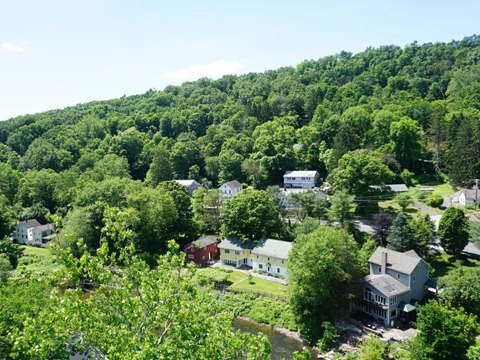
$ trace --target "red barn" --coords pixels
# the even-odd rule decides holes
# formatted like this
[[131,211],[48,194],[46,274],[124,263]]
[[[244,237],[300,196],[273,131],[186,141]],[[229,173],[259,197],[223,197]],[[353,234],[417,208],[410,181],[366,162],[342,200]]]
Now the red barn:
[[197,264],[203,264],[217,257],[218,250],[217,243],[221,240],[214,236],[207,236],[203,235],[198,239],[188,244],[184,247],[184,251],[186,254],[186,261],[189,262],[193,261]]

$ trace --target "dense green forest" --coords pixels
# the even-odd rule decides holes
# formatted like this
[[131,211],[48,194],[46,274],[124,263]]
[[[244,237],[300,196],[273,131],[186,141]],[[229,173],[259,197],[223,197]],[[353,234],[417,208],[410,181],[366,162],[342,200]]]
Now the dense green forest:
[[[474,35],[457,42],[371,48],[355,55],[347,52],[274,70],[237,76],[227,75],[217,80],[203,79],[119,99],[88,103],[0,122],[0,296],[8,306],[0,308],[0,319],[6,330],[0,330],[0,353],[16,358],[66,357],[73,338],[81,339],[79,349],[118,358],[130,352],[152,358],[159,346],[174,359],[176,351],[181,358],[268,358],[268,345],[262,337],[252,338],[231,333],[232,316],[223,313],[205,279],[191,267],[184,268],[184,258],[177,251],[204,231],[258,240],[263,234],[297,242],[295,253],[315,266],[323,265],[315,254],[333,252],[336,267],[328,266],[305,275],[303,260],[292,261],[289,310],[282,310],[301,332],[314,342],[327,332],[329,325],[347,306],[353,281],[360,278],[375,242],[349,232],[355,199],[366,199],[373,194],[370,186],[402,181],[409,185],[416,179],[447,180],[456,187],[470,187],[480,172],[480,36]],[[9,283],[10,270],[26,260],[21,258],[21,250],[6,239],[18,221],[31,218],[53,222],[59,234],[52,253],[62,266],[49,285],[19,271]],[[337,195],[328,203],[311,192],[296,196],[298,226],[282,220],[280,188],[285,170],[317,170],[332,185]],[[377,214],[377,223],[388,222],[394,231],[374,234],[376,244],[413,248],[424,256],[435,232],[427,218],[409,220],[403,214],[393,221],[385,214]],[[476,318],[478,303],[465,308],[467,301],[455,299],[456,291],[445,292],[449,303],[460,308],[436,308],[434,303],[420,314],[419,329],[428,335],[430,316],[443,313],[445,320],[453,318],[466,329],[460,347],[464,354],[470,346],[473,359],[479,348],[472,343],[479,330]],[[222,205],[215,187],[235,179],[251,188]],[[204,186],[192,197],[173,179],[195,179]],[[412,344],[411,355],[422,354],[415,346],[436,353],[427,335]],[[338,222],[342,230],[320,226],[319,218]],[[93,283],[102,290],[86,302],[85,293]],[[158,340],[158,318],[166,319],[161,328],[167,336]],[[301,296],[311,284],[317,284],[313,297]],[[99,348],[83,344],[83,337],[97,340]],[[218,322],[210,323],[212,313],[223,314]],[[202,347],[207,342],[205,333],[213,337],[212,347]],[[403,211],[412,199],[398,199]],[[26,297],[37,298],[31,304],[19,301]],[[340,309],[331,306],[331,298],[336,298]],[[172,323],[180,324],[178,331],[169,329]],[[402,240],[415,240],[418,248]],[[189,344],[198,342],[198,349],[190,349]],[[317,276],[333,279],[328,284]],[[466,223],[463,211],[457,217]],[[182,329],[190,329],[184,339]],[[453,285],[459,279],[447,278]],[[110,339],[119,339],[113,346]]]
[[[192,222],[190,209],[180,191],[168,185],[158,188],[156,184],[169,179],[195,179],[207,187],[216,187],[224,181],[237,180],[258,189],[281,184],[284,171],[295,169],[316,169],[339,190],[345,190],[355,196],[368,194],[370,184],[397,181],[409,182],[413,176],[447,176],[452,184],[470,187],[480,168],[480,37],[475,35],[448,43],[411,44],[403,48],[394,45],[368,49],[358,54],[344,52],[316,60],[305,61],[296,66],[238,76],[227,75],[217,80],[203,79],[178,86],[169,86],[162,91],[149,90],[144,94],[106,101],[98,101],[43,113],[21,116],[0,123],[0,191],[4,224],[11,218],[24,219],[34,217],[44,221],[47,213],[62,215],[64,228],[81,234],[86,242],[98,240],[103,211],[107,206],[131,209],[132,226],[140,230],[140,220],[153,223],[142,237],[147,240],[153,233],[164,233],[164,239],[190,238],[198,231]],[[148,199],[161,199],[156,210],[147,208]],[[162,222],[153,219],[152,213],[163,213]],[[162,246],[145,244],[155,250]]]

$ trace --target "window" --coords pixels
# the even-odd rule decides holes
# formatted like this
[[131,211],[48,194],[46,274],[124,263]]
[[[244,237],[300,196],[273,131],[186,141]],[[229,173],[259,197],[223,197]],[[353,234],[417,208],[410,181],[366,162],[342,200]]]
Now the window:
[[381,266],[378,267],[378,272],[381,273]]
[[230,250],[226,249],[223,251],[227,254],[230,253]]
[[393,311],[392,309],[390,316],[393,317],[391,318],[396,317],[396,309],[395,309]]
[[235,255],[240,255],[240,251],[235,251]]
[[259,269],[263,269],[263,264],[259,264]]
[[282,258],[282,264],[284,264],[284,260]]
[[280,268],[277,268],[277,273],[280,273]]
[[416,275],[413,275],[412,278],[412,282],[415,282],[416,280]]
[[400,277],[400,273],[397,273],[397,279],[400,279],[401,275]]
[[257,260],[259,257],[258,253],[256,256]]
[[396,303],[396,297],[391,297],[390,300],[390,305],[395,305]]
[[269,260],[267,261],[270,261],[270,257],[266,258]]

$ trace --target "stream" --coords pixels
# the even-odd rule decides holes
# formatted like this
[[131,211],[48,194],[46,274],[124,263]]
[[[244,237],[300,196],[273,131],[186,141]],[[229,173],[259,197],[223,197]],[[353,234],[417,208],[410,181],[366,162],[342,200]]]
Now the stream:
[[[295,339],[289,337],[275,330],[268,326],[260,325],[244,319],[236,318],[235,321],[235,328],[242,331],[256,334],[261,332],[267,336],[271,344],[272,349],[271,354],[271,360],[281,360],[283,359],[288,360],[292,359],[292,355],[294,351],[302,351],[303,347],[302,343]],[[312,359],[316,359],[316,353],[312,353]]]

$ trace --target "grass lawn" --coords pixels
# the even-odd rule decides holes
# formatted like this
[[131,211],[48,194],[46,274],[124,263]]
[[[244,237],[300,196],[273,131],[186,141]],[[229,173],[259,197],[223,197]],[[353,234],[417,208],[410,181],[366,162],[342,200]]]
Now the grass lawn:
[[41,248],[37,247],[29,246],[22,245],[21,248],[24,249],[24,255],[34,255],[51,256],[51,253],[49,249],[47,248]]
[[[380,208],[389,213],[398,213],[401,211],[401,207],[398,204],[398,203],[393,200],[389,200],[387,201],[383,201],[378,203],[379,207]],[[412,206],[408,206],[405,212],[413,217],[414,217],[418,214],[419,210],[416,208]]]
[[232,271],[229,275],[228,279],[232,284],[237,282],[243,279],[246,279],[247,277],[248,276],[244,273],[239,271]]
[[432,186],[434,190],[433,191],[434,194],[438,194],[444,196],[450,195],[454,193],[456,190],[452,188],[450,184],[446,183],[442,184],[441,184],[434,186]]
[[427,260],[431,266],[431,276],[437,279],[444,277],[446,275],[457,266],[459,265],[463,267],[473,267],[480,266],[480,262],[475,260],[470,259],[464,260],[458,260],[449,255],[445,253],[443,253]]
[[287,286],[275,282],[253,277],[250,283],[247,278],[232,286],[232,288],[242,289],[256,291],[263,291],[276,294],[283,295],[287,296]]

